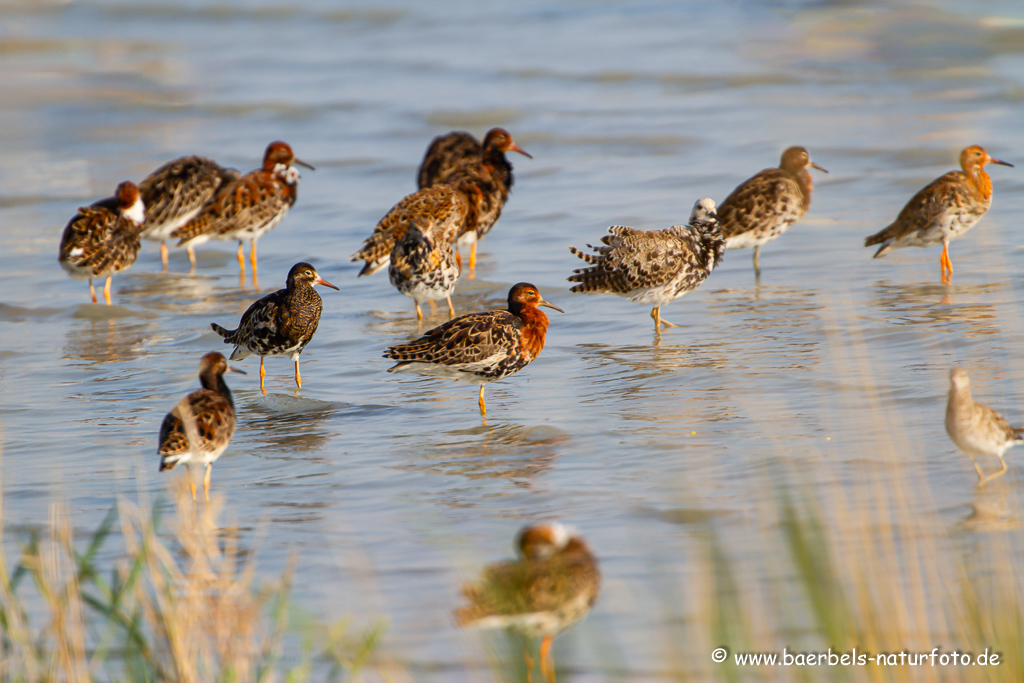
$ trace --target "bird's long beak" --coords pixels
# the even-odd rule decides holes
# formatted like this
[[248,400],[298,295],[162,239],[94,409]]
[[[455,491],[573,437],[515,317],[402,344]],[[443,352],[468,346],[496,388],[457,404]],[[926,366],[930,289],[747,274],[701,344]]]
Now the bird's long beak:
[[340,291],[338,287],[324,280],[318,276],[313,284],[316,285],[321,285],[329,287],[334,289]]
[[543,306],[551,308],[559,312],[564,313],[562,309],[555,305],[547,301],[541,297],[539,303],[538,301],[537,306]]
[[1014,165],[1010,163],[988,156],[987,159],[987,163],[993,164],[1006,165],[1004,166],[1014,167]]
[[810,166],[816,169],[825,173],[829,173],[826,169],[819,165],[811,161]]
[[531,154],[530,154],[520,147],[513,141],[507,151],[514,151],[519,153],[529,158],[533,158]]
[[234,366],[228,365],[227,367],[227,371],[242,374],[244,375],[248,373]]
[[292,161],[293,163],[307,168],[311,170],[315,170],[315,167],[310,164],[303,161],[297,158],[293,158]]

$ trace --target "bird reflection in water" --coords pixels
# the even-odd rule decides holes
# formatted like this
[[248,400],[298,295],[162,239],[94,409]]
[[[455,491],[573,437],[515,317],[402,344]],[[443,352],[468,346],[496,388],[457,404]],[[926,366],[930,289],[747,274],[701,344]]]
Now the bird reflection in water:
[[948,323],[956,323],[967,328],[965,332],[970,337],[988,336],[1000,333],[996,306],[984,303],[975,303],[985,297],[1008,290],[1009,285],[1006,281],[979,285],[907,284],[894,284],[887,281],[880,281],[873,287],[873,299],[869,304],[889,314],[890,320],[898,324],[924,324],[948,331],[955,329]]

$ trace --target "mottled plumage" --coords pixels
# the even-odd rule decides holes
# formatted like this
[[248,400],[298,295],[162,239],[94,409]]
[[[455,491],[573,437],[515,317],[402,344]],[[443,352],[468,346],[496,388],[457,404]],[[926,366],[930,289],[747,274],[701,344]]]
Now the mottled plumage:
[[554,680],[554,669],[550,651],[553,638],[586,615],[599,596],[601,577],[597,561],[585,541],[558,524],[527,526],[518,535],[515,545],[520,559],[487,566],[478,582],[464,584],[462,592],[469,605],[455,610],[455,618],[459,625],[483,628],[512,628],[529,637],[543,637],[540,651],[541,667],[547,680]]
[[[186,224],[199,213],[206,204],[210,202],[221,187],[238,179],[241,174],[236,170],[222,167],[212,160],[201,156],[188,156],[173,160],[163,165],[145,178],[138,186],[145,208],[145,221],[142,234],[143,238],[161,242],[161,255],[164,271],[168,264],[166,241],[174,231]],[[189,258],[194,268],[195,259],[193,250],[189,244]]]
[[456,131],[435,137],[430,145],[418,170],[417,184],[420,189],[429,187],[443,181],[450,175],[464,166],[479,161],[483,150],[481,143],[470,133],[462,131]]
[[475,158],[469,156],[472,137],[465,133],[454,133],[451,142],[445,140],[448,136],[437,138],[431,145],[420,169],[419,182],[442,183],[456,188],[467,200],[468,214],[457,236],[457,246],[471,245],[470,264],[470,278],[474,274],[476,257],[476,242],[489,232],[500,216],[514,182],[512,166],[504,154],[514,151],[532,158],[528,153],[517,145],[506,129],[492,128],[486,135]]
[[741,184],[719,205],[717,210],[727,249],[754,247],[754,269],[759,273],[759,254],[760,246],[780,236],[794,223],[801,219],[807,212],[811,203],[813,184],[807,168],[811,167],[827,173],[825,169],[812,162],[806,149],[802,147],[791,147],[783,153],[779,168],[765,169]]
[[950,373],[950,382],[945,421],[946,430],[953,443],[972,458],[984,455],[994,455],[999,457],[1002,467],[998,472],[985,476],[975,460],[974,465],[979,476],[978,488],[1005,473],[1007,469],[1003,456],[1008,449],[1017,444],[1024,443],[1024,427],[1014,428],[997,412],[973,400],[971,394],[970,380],[967,371],[956,366]]
[[299,368],[299,356],[316,331],[322,311],[322,300],[313,287],[317,284],[339,289],[320,277],[314,267],[307,263],[301,262],[292,267],[288,275],[286,289],[279,290],[260,299],[248,307],[235,330],[228,330],[212,322],[211,328],[224,338],[225,343],[236,345],[229,359],[239,360],[254,354],[260,355],[260,389],[266,395],[265,382],[264,356],[285,355],[294,361],[296,385],[301,389],[301,376]]
[[389,267],[389,279],[399,292],[413,299],[418,318],[422,319],[421,302],[447,299],[450,316],[454,316],[451,295],[459,279],[460,272],[452,246],[431,218],[419,217],[411,222],[391,253]]
[[416,192],[405,197],[382,218],[359,251],[352,255],[351,261],[366,261],[359,275],[370,275],[389,265],[392,251],[404,235],[407,228],[414,220],[421,218],[433,221],[435,233],[441,235],[446,242],[453,243],[468,214],[468,206],[464,196],[451,187],[444,185],[436,185]]
[[277,141],[270,144],[265,152],[262,168],[254,170],[223,186],[195,218],[171,233],[172,237],[180,239],[179,246],[187,244],[201,244],[209,239],[234,240],[239,241],[238,254],[240,269],[244,275],[243,241],[252,240],[250,260],[255,284],[257,276],[256,243],[260,237],[278,224],[284,217],[297,198],[297,186],[300,175],[296,164],[312,169],[312,166],[296,158],[288,144]]
[[719,227],[714,200],[703,198],[695,203],[687,226],[677,225],[661,231],[644,231],[624,226],[613,226],[608,229],[609,235],[602,237],[603,246],[587,245],[597,253],[591,255],[571,246],[569,251],[592,266],[575,270],[567,281],[579,283],[569,291],[581,293],[612,294],[653,306],[651,315],[658,331],[662,325],[673,326],[660,318],[660,307],[691,291],[704,281],[721,260],[725,246]]
[[961,171],[952,171],[935,180],[916,194],[906,205],[893,223],[865,240],[865,246],[881,245],[873,256],[878,259],[893,250],[910,246],[925,247],[943,243],[943,251],[940,257],[941,276],[944,282],[950,282],[953,271],[948,252],[949,242],[963,234],[977,223],[990,207],[992,194],[991,180],[983,167],[988,164],[1012,165],[1007,162],[992,158],[982,147],[975,145],[963,149],[960,158]]
[[[158,453],[161,457],[159,471],[171,470],[178,464],[201,464],[207,467],[204,479],[204,489],[208,501],[211,465],[226,449],[233,435],[236,419],[232,395],[222,376],[228,371],[243,372],[230,367],[221,353],[211,352],[201,359],[199,376],[202,388],[187,395],[164,417],[159,436]],[[195,496],[195,486],[190,477],[193,499]]]
[[138,187],[130,181],[125,181],[118,186],[115,196],[99,201],[88,207],[81,207],[64,229],[59,249],[59,261],[64,270],[77,279],[88,279],[93,304],[98,300],[91,280],[95,277],[106,277],[104,292],[106,303],[111,305],[110,288],[112,275],[130,267],[136,260],[141,246],[140,235],[144,219],[145,208],[139,195]]
[[508,309],[469,314],[451,320],[429,331],[414,341],[388,348],[383,357],[398,361],[388,372],[412,371],[480,384],[479,403],[481,414],[485,416],[484,384],[516,373],[535,359],[544,347],[548,317],[536,307],[546,306],[562,312],[560,308],[543,299],[534,285],[520,282],[509,291]]

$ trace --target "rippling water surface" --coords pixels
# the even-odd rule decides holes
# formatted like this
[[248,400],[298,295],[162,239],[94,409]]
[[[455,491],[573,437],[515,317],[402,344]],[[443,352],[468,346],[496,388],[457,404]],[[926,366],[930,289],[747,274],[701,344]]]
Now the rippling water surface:
[[[386,651],[415,669],[418,681],[469,678],[487,662],[476,637],[457,632],[450,617],[460,580],[511,551],[511,536],[527,520],[560,519],[580,529],[602,561],[605,591],[592,616],[556,646],[564,680],[596,680],[610,642],[628,675],[655,678],[668,647],[660,586],[667,576],[684,582],[693,552],[691,520],[712,518],[742,551],[765,492],[766,471],[782,464],[823,483],[889,467],[931,488],[930,504],[951,527],[981,503],[969,462],[955,451],[942,429],[947,369],[956,362],[970,367],[978,396],[1019,422],[1024,416],[1020,215],[1024,212],[1024,11],[1017,2],[856,3],[820,2],[617,3],[613,2],[171,2],[153,1],[0,2],[0,393],[6,526],[43,524],[55,496],[68,497],[78,529],[94,529],[118,495],[162,496],[168,479],[158,474],[155,441],[161,418],[196,382],[199,356],[222,345],[208,323],[232,324],[259,293],[240,287],[232,242],[201,247],[195,274],[179,250],[161,275],[158,250],[148,241],[135,267],[114,279],[114,307],[90,305],[86,285],[66,277],[55,260],[61,231],[75,210],[174,157],[197,152],[244,171],[256,167],[269,140],[284,139],[317,171],[304,171],[297,204],[280,226],[260,241],[262,292],[279,288],[291,264],[308,259],[342,291],[323,290],[324,318],[303,357],[304,389],[295,392],[288,360],[268,360],[269,396],[259,394],[255,357],[241,363],[249,376],[229,376],[240,414],[235,439],[212,473],[229,522],[248,530],[264,525],[260,569],[273,576],[297,553],[297,597],[329,618],[387,619]],[[395,293],[384,274],[360,279],[348,257],[391,205],[413,190],[415,170],[431,137],[455,128],[482,132],[502,124],[534,158],[515,156],[516,185],[500,222],[481,244],[476,279],[461,282],[454,298],[459,313],[499,306],[513,282],[530,281],[567,313],[552,315],[546,350],[526,371],[488,387],[488,420],[480,423],[474,387],[387,373],[381,351],[418,333],[411,301]],[[818,174],[810,215],[761,252],[762,277],[755,281],[748,251],[732,251],[701,289],[662,310],[679,327],[655,338],[647,309],[620,299],[571,295],[564,279],[577,264],[566,247],[595,241],[612,223],[657,229],[684,221],[696,197],[721,198],[792,144],[803,144],[830,174]],[[914,191],[955,165],[960,148],[974,142],[1019,168],[992,167],[995,204],[981,224],[953,245],[954,285],[939,285],[938,249],[906,249],[874,262],[862,239],[890,222]],[[1022,475],[1012,459],[1002,490],[1015,514]],[[877,455],[895,440],[906,456],[895,462]],[[440,306],[427,324],[445,320]]]

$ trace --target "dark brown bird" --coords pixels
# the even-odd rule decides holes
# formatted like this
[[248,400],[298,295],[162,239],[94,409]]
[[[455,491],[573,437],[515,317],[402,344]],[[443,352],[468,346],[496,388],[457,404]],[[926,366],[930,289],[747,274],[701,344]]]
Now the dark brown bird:
[[814,168],[826,173],[825,169],[812,162],[806,149],[802,147],[791,147],[783,153],[779,168],[767,168],[742,183],[719,205],[717,210],[728,249],[754,247],[753,258],[755,273],[759,274],[759,252],[762,245],[781,236],[791,225],[801,219],[810,208],[813,185],[812,180],[807,168]]
[[171,233],[172,237],[179,238],[179,246],[189,244],[198,245],[212,238],[239,241],[238,258],[242,279],[244,275],[243,241],[252,240],[250,259],[253,272],[253,283],[257,286],[257,268],[256,245],[259,238],[278,224],[296,201],[299,172],[295,165],[313,169],[310,165],[296,158],[290,146],[286,142],[276,141],[267,147],[261,168],[251,171],[233,182],[226,184],[195,218]]
[[279,290],[256,301],[244,313],[237,328],[230,331],[212,322],[211,328],[224,338],[224,342],[236,345],[229,359],[234,360],[243,359],[254,353],[260,356],[260,386],[262,393],[266,396],[264,357],[270,355],[286,355],[295,362],[295,384],[301,389],[299,356],[316,331],[322,310],[322,300],[315,290],[313,285],[323,285],[338,290],[336,286],[322,279],[312,265],[302,262],[292,266],[287,278],[286,289]]
[[[555,671],[551,651],[552,640],[560,633],[584,617],[596,602],[600,589],[601,576],[596,559],[583,539],[573,534],[559,523],[524,527],[518,534],[515,545],[520,559],[487,566],[477,582],[464,584],[462,592],[469,605],[454,610],[458,625],[482,628],[511,628],[531,638],[542,638],[539,655],[542,673],[548,681],[555,681]],[[527,654],[528,667],[532,669],[532,661]]]
[[906,205],[893,223],[865,240],[865,246],[881,245],[873,257],[880,258],[892,250],[910,246],[926,247],[942,243],[943,249],[940,259],[941,280],[946,283],[951,282],[953,271],[948,251],[949,242],[963,234],[977,223],[990,207],[992,195],[991,179],[984,169],[984,165],[995,164],[1013,167],[1010,163],[993,158],[980,146],[974,145],[964,149],[960,157],[961,171],[952,171],[940,177],[918,192]]
[[449,321],[429,331],[414,341],[388,348],[383,357],[398,361],[388,372],[411,371],[454,379],[481,385],[478,403],[482,417],[487,414],[483,388],[486,383],[512,375],[525,367],[539,355],[544,346],[549,319],[537,306],[545,306],[563,313],[560,308],[543,299],[534,285],[520,282],[511,288],[508,297],[508,308],[464,315]]
[[470,154],[472,136],[464,132],[458,132],[436,138],[430,146],[420,168],[418,179],[421,187],[444,184],[454,187],[466,198],[468,206],[467,218],[457,237],[457,246],[471,246],[470,261],[470,279],[475,275],[476,242],[489,232],[500,216],[514,182],[512,166],[504,154],[514,151],[531,158],[533,157],[516,144],[509,133],[504,128],[494,128],[487,132],[478,154]]
[[195,484],[192,479],[189,466],[193,463],[205,465],[204,488],[205,498],[209,500],[210,475],[213,464],[226,449],[233,435],[236,419],[233,397],[224,380],[224,374],[228,372],[244,372],[230,366],[221,353],[211,352],[202,357],[199,374],[202,388],[187,395],[165,417],[162,423],[159,438],[160,472],[172,469],[178,464],[184,464],[189,470],[189,481],[193,499],[195,499]]
[[96,304],[97,300],[92,278],[106,276],[104,295],[107,305],[111,305],[110,290],[112,275],[128,268],[136,261],[141,244],[140,239],[145,210],[136,185],[128,180],[119,185],[115,196],[99,201],[88,207],[81,207],[64,229],[59,250],[59,261],[64,270],[77,279],[88,279],[92,302]]
[[392,251],[404,236],[409,225],[416,220],[425,220],[434,224],[433,232],[443,236],[446,242],[453,244],[468,215],[468,205],[464,196],[454,188],[444,185],[435,185],[410,194],[389,210],[379,222],[360,250],[351,256],[351,260],[366,262],[358,276],[370,275],[389,265]]
[[[199,156],[188,156],[173,160],[163,165],[148,176],[138,186],[145,208],[145,221],[142,233],[143,238],[160,242],[162,264],[165,273],[168,267],[168,253],[166,242],[174,231],[188,223],[210,202],[221,187],[238,179],[241,175],[237,170],[222,167],[213,160]],[[188,254],[191,265],[195,268],[195,256],[192,244],[187,244]]]

